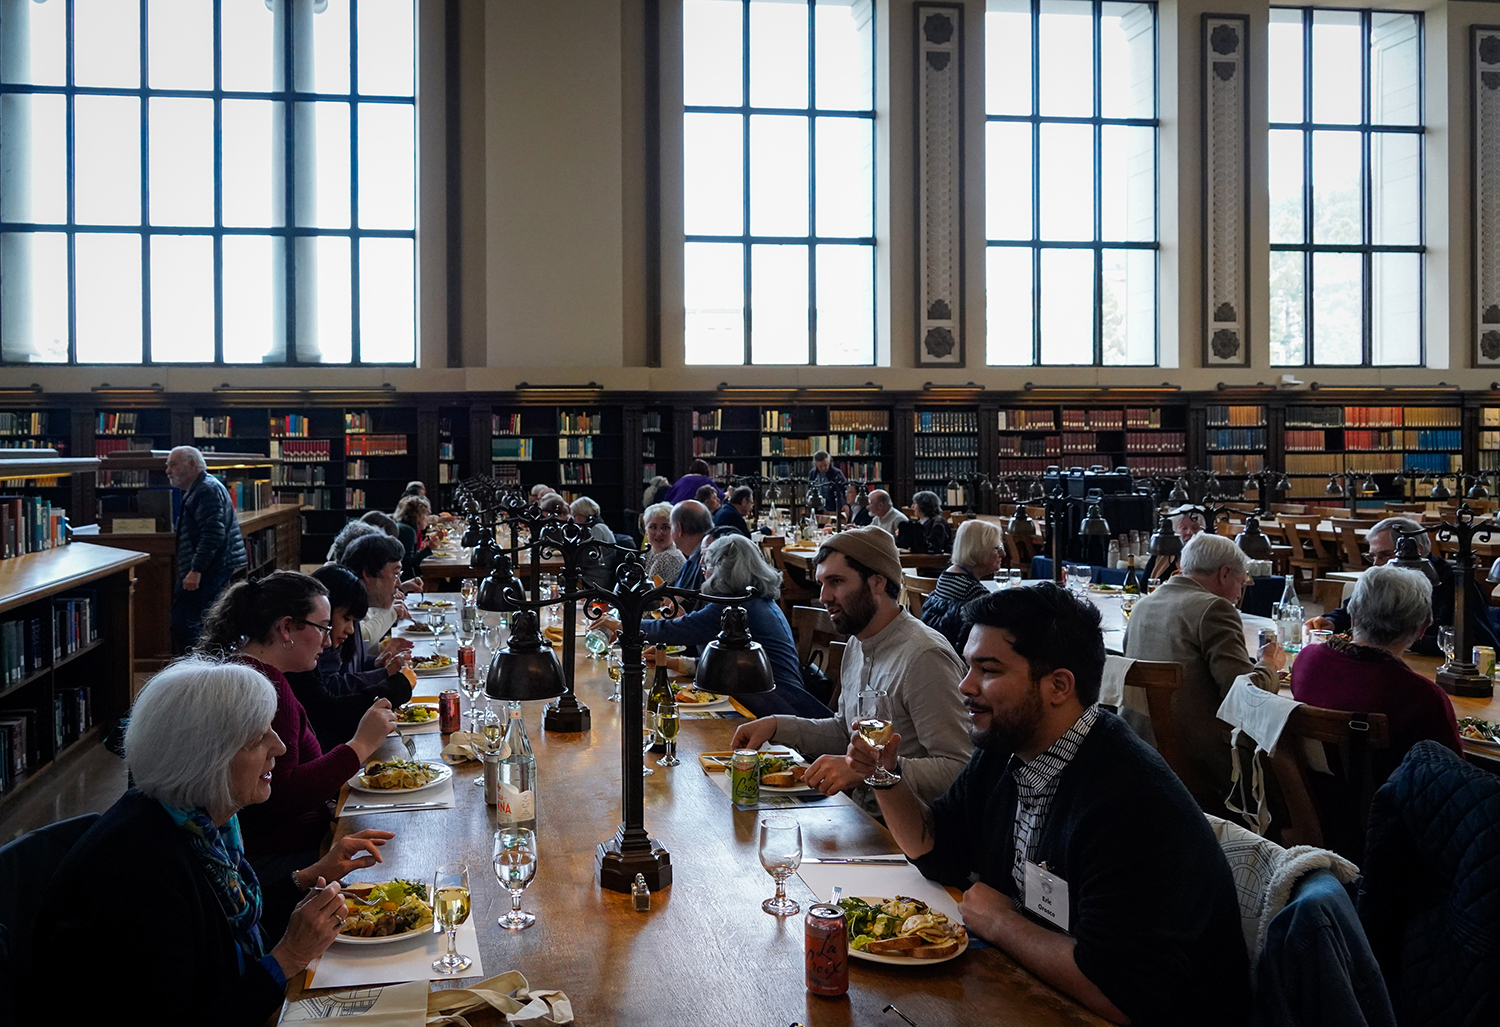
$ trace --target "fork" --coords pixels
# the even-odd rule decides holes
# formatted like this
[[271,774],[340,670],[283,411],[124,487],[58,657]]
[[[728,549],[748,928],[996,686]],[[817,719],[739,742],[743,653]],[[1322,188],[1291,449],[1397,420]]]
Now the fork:
[[402,730],[398,719],[395,724],[395,730],[398,737],[403,744],[410,757],[415,757],[415,744],[412,738],[403,734]]

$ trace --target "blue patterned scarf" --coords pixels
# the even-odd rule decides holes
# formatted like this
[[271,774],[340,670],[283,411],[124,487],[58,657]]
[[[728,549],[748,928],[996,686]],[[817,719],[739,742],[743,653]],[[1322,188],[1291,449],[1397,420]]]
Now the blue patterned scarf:
[[191,845],[229,923],[235,940],[241,973],[262,959],[267,952],[259,923],[262,910],[261,892],[256,874],[245,856],[237,816],[232,816],[222,827],[216,826],[206,812],[196,809],[182,809],[162,804],[176,824],[188,834]]

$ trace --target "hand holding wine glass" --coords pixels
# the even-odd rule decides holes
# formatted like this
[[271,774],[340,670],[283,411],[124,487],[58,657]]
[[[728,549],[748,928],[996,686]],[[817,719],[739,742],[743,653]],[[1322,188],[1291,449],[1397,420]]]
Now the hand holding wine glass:
[[776,881],[776,894],[762,903],[763,910],[776,916],[790,916],[800,912],[800,905],[786,896],[785,881],[799,869],[802,858],[802,842],[800,825],[795,819],[785,816],[771,816],[763,819],[760,824],[759,855],[761,865]]
[[494,834],[493,865],[498,881],[511,895],[512,909],[498,920],[499,925],[508,930],[524,930],[536,922],[535,914],[520,909],[521,894],[535,877],[538,858],[535,835],[532,830],[523,828],[502,828]]
[[456,928],[468,920],[470,909],[470,891],[467,865],[459,862],[441,864],[435,872],[432,892],[434,917],[439,927],[447,933],[447,952],[432,964],[433,971],[445,975],[457,974],[472,965],[472,959],[456,951]]
[[865,779],[865,783],[875,787],[887,787],[900,780],[900,775],[885,768],[881,763],[881,754],[894,732],[889,695],[884,689],[862,689],[857,696],[857,718],[854,726],[860,737],[875,750],[875,773]]

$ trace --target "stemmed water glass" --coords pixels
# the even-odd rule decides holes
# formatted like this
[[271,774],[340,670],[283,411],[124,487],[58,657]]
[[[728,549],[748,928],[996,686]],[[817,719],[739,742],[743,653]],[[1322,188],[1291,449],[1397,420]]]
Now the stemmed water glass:
[[868,784],[880,787],[888,786],[900,780],[900,775],[887,770],[879,763],[885,745],[894,733],[889,694],[883,689],[869,688],[859,691],[857,698],[857,716],[855,727],[860,735],[876,752],[876,771],[864,781]]
[[511,894],[512,909],[498,920],[499,925],[508,930],[524,930],[535,923],[536,915],[520,909],[521,895],[536,874],[538,857],[534,830],[523,828],[506,828],[496,831],[494,836],[493,867],[499,883]]
[[800,912],[800,905],[786,896],[785,880],[799,869],[802,858],[802,842],[800,825],[795,819],[785,816],[769,816],[760,821],[759,858],[763,867],[776,881],[776,894],[762,902],[762,910],[777,916],[790,916]]
[[433,887],[433,909],[436,922],[447,934],[447,952],[431,964],[434,971],[446,975],[457,974],[472,965],[471,958],[456,951],[456,928],[467,920],[470,912],[470,891],[467,865],[459,861],[441,864],[435,872]]
[[1455,653],[1455,638],[1453,626],[1441,626],[1438,632],[1438,644],[1445,657],[1445,666],[1453,663]]
[[610,648],[609,634],[604,630],[596,627],[589,630],[585,635],[584,644],[590,659],[603,659]]
[[665,746],[665,755],[657,761],[657,765],[663,767],[674,767],[681,764],[676,755],[676,739],[680,723],[678,705],[673,701],[659,706],[656,719],[656,731]]
[[606,663],[607,671],[613,686],[612,692],[608,697],[608,701],[615,702],[621,702],[621,685],[623,674],[623,660],[620,651],[611,651],[608,655]]
[[1078,591],[1080,595],[1086,593],[1092,581],[1092,566],[1087,564],[1078,564],[1074,566],[1074,572],[1078,586]]
[[[656,717],[649,704],[649,693],[643,690],[642,704],[643,755],[648,753],[657,740],[656,723]],[[648,776],[654,774],[654,770],[643,760],[643,776]]]

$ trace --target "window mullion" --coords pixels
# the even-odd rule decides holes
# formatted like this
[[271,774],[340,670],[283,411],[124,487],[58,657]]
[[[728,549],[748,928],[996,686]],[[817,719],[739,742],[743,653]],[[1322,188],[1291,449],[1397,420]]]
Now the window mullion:
[[138,28],[139,80],[137,93],[139,106],[140,144],[139,162],[140,166],[140,227],[139,238],[141,250],[140,310],[142,332],[142,365],[153,364],[151,322],[151,237],[149,155],[149,99],[147,95],[149,56],[148,0],[138,0]]
[[1094,239],[1093,256],[1094,315],[1093,322],[1093,363],[1097,366],[1103,365],[1103,248],[1102,215],[1103,193],[1102,140],[1102,47],[1102,11],[1101,0],[1093,0],[1091,9],[1092,59],[1092,111],[1094,120],[1091,128],[1093,153],[1093,229]]
[[219,43],[222,35],[222,0],[215,0],[212,14],[214,116],[213,139],[213,168],[214,180],[213,211],[214,347],[214,364],[224,364],[224,300],[223,277],[224,256],[223,251],[223,172],[222,49]]
[[349,118],[350,136],[349,153],[350,169],[350,288],[351,364],[361,364],[360,278],[359,189],[359,128],[360,114],[357,52],[358,48],[358,20],[356,16],[358,0],[354,0],[349,9],[350,114]]
[[808,28],[808,68],[807,105],[808,164],[807,169],[808,208],[807,240],[806,244],[808,279],[807,348],[808,364],[818,366],[817,295],[816,254],[813,242],[817,227],[816,213],[817,209],[816,174],[817,160],[816,119],[813,112],[816,102],[816,41],[815,0],[807,0]]

